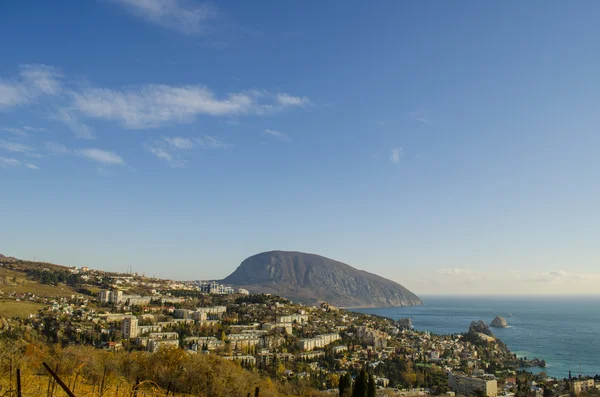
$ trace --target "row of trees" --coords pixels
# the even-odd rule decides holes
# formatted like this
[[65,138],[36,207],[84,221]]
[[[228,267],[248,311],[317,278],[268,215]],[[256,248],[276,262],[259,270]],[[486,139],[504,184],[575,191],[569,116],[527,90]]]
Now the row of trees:
[[362,368],[353,385],[352,379],[352,375],[349,373],[342,375],[339,382],[339,397],[376,397],[376,385],[375,380],[372,374],[368,374],[366,370]]

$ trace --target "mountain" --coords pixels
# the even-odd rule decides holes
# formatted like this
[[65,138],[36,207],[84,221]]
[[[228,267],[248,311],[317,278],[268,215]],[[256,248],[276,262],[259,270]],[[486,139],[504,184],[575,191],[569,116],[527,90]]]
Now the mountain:
[[422,305],[421,299],[400,284],[368,272],[356,269],[344,263],[317,255],[297,252],[271,251],[252,256],[243,261],[235,271],[220,282],[245,288],[254,293],[269,293],[288,298],[301,303],[314,304],[320,301],[325,301],[333,305],[343,307],[386,307]]

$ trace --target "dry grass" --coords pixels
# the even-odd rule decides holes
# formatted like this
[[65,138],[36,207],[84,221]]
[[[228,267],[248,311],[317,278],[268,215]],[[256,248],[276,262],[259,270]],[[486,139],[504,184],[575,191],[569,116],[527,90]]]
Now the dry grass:
[[64,285],[60,285],[56,286],[38,283],[33,281],[27,281],[22,284],[15,286],[4,286],[0,287],[0,290],[6,294],[9,294],[14,292],[19,294],[26,293],[31,293],[37,295],[51,297],[68,297],[74,294],[76,294],[72,288]]
[[47,307],[47,305],[32,302],[20,301],[0,301],[0,315],[1,315],[7,318],[17,317],[24,318],[31,314],[36,314],[38,310]]

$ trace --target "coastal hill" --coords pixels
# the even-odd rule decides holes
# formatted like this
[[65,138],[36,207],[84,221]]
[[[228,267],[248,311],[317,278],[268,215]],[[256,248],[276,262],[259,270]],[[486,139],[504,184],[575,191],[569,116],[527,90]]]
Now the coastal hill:
[[342,307],[388,307],[422,305],[421,299],[402,285],[374,274],[354,268],[344,263],[317,255],[298,252],[272,251],[258,254],[245,259],[234,272],[221,282],[245,288],[254,293],[269,293],[285,297],[306,304],[313,304],[323,301]]

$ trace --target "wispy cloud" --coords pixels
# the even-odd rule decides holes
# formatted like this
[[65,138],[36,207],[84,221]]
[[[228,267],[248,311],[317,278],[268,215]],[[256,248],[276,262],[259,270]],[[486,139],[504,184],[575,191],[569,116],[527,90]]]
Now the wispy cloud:
[[233,146],[224,142],[214,137],[205,135],[205,136],[199,138],[195,138],[195,142],[197,143],[198,147],[205,149],[228,149]]
[[0,168],[16,168],[24,166],[25,167],[32,170],[39,170],[39,166],[29,163],[24,163],[16,159],[10,158],[8,158],[0,156]]
[[32,132],[48,132],[47,128],[39,127],[23,126],[23,129]]
[[215,137],[204,135],[206,136],[193,138],[173,137],[164,137],[144,146],[148,151],[158,158],[166,162],[170,166],[180,168],[185,167],[188,163],[182,157],[184,152],[188,152],[192,149],[229,149],[232,145],[226,143]]
[[431,111],[429,110],[421,110],[417,111],[409,112],[409,116],[418,121],[427,124],[429,124],[431,119]]
[[176,156],[164,149],[160,147],[149,145],[145,146],[148,151],[159,159],[164,161],[170,166],[176,168],[183,168],[186,166],[186,162],[180,159],[179,156]]
[[21,167],[21,163],[19,160],[0,156],[0,167],[5,168]]
[[32,153],[36,151],[31,147],[20,143],[19,143],[2,140],[0,140],[0,149],[2,149],[13,152],[22,153]]
[[393,164],[395,164],[399,163],[401,157],[403,153],[403,152],[402,148],[397,147],[391,149],[390,160]]
[[438,281],[442,280],[447,281],[460,282],[469,283],[478,282],[486,280],[486,276],[483,274],[476,273],[469,269],[461,268],[443,268],[435,270],[435,276]]
[[20,128],[4,127],[6,128],[0,128],[0,131],[4,131],[12,134],[18,136],[24,137],[28,136],[28,133],[22,129]]
[[[206,116],[229,118],[243,116],[265,116],[275,114],[291,108],[303,107],[311,102],[305,96],[296,96],[286,93],[273,93],[266,90],[249,90],[219,95],[203,85],[182,85],[146,84],[116,88],[105,88],[89,85],[82,87],[71,82],[55,68],[45,65],[22,65],[18,77],[11,80],[0,80],[0,110],[5,110],[20,105],[39,103],[47,105],[53,110],[49,118],[60,122],[67,126],[79,138],[92,140],[95,136],[94,130],[90,124],[92,120],[105,120],[114,122],[126,129],[148,129],[161,127],[169,124],[194,122],[197,117]],[[31,127],[11,131],[17,133],[40,131],[42,129]]]
[[74,133],[77,138],[84,139],[94,139],[95,135],[93,129],[89,126],[83,123],[79,122],[76,116],[74,116],[73,112],[66,109],[59,109],[54,116],[55,119],[63,123]]
[[56,155],[61,155],[70,154],[71,152],[65,145],[53,142],[45,142],[45,147],[47,151],[51,154]]
[[469,275],[472,273],[469,269],[455,268],[441,268],[443,269],[438,269],[434,272],[439,275],[465,275],[465,274]]
[[118,155],[113,152],[103,150],[94,148],[90,148],[88,149],[82,149],[77,151],[78,154],[90,160],[107,165],[124,165],[125,163],[123,159]]
[[154,128],[170,122],[192,122],[198,115],[222,116],[247,115],[251,114],[260,115],[275,113],[289,107],[301,106],[301,101],[288,100],[281,102],[276,95],[261,93],[253,91],[229,94],[222,98],[218,98],[214,93],[206,87],[199,85],[173,86],[157,84],[151,84],[143,86],[126,88],[119,90],[92,88],[86,89],[80,92],[72,92],[73,108],[86,117],[110,120],[118,122],[125,128],[134,129]]
[[288,140],[288,135],[285,133],[278,131],[269,129],[265,129],[263,132],[263,133],[271,136],[277,139],[282,140]]
[[176,149],[191,149],[195,147],[195,145],[193,141],[189,139],[180,137],[163,137],[163,140],[169,144],[171,146]]
[[555,271],[543,272],[527,274],[521,277],[523,280],[531,282],[547,283],[548,282],[556,282],[570,277],[574,278],[578,277],[575,275],[571,275],[567,272],[563,270],[559,270]]
[[62,75],[57,69],[50,66],[38,64],[21,65],[18,78],[10,80],[0,79],[0,110],[18,106],[33,102],[43,95],[58,95],[61,91],[61,81]]
[[25,137],[29,136],[29,132],[47,132],[47,129],[43,128],[39,128],[27,126],[24,126],[21,128],[8,127],[0,128],[0,131],[4,131],[12,134],[16,136]]
[[218,18],[219,14],[214,7],[190,1],[178,0],[113,0],[135,15],[152,23],[187,34],[203,34],[207,32],[207,23]]
[[310,101],[308,97],[303,97],[293,96],[286,93],[278,93],[277,96],[277,100],[280,105],[285,106],[305,106],[310,104]]
[[39,93],[49,95],[58,95],[61,91],[62,88],[60,79],[63,77],[62,73],[55,68],[54,67],[41,64],[27,64],[21,66],[21,77],[25,80],[26,84]]

